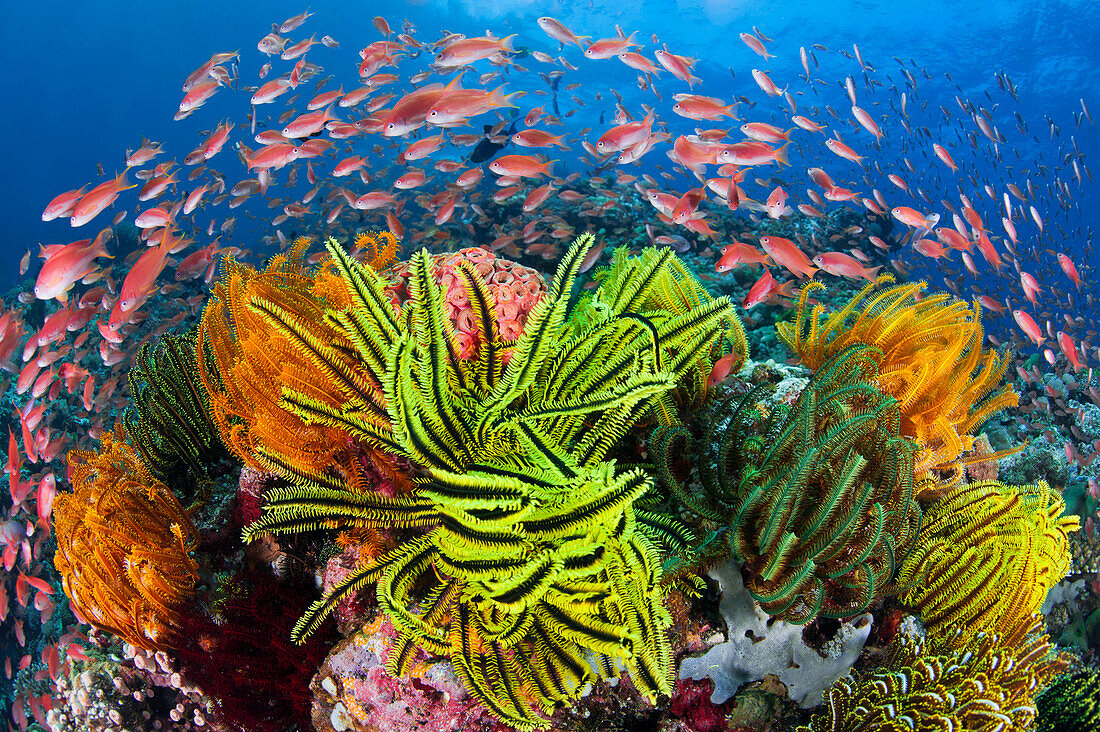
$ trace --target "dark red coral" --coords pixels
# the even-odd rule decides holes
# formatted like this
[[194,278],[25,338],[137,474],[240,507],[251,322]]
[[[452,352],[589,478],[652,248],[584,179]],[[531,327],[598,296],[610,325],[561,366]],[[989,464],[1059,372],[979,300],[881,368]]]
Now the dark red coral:
[[714,691],[714,684],[708,677],[698,681],[687,679],[678,680],[669,705],[669,715],[682,719],[687,726],[696,732],[720,732],[727,729],[726,715],[733,706],[733,699],[718,706],[709,700]]
[[310,711],[313,695],[309,687],[310,681],[335,639],[335,629],[331,620],[299,647],[290,641],[290,631],[310,602],[310,586],[292,579],[280,581],[266,571],[243,571],[234,578],[240,589],[239,594],[225,601],[219,614],[221,625],[197,607],[182,620],[184,642],[176,654],[187,677],[218,701],[217,716],[227,728],[251,732],[284,732],[290,729],[310,729]]

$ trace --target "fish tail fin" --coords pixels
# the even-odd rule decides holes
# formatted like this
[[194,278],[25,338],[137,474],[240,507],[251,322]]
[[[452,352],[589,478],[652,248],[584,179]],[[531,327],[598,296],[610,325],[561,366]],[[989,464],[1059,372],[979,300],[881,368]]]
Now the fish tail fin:
[[493,104],[498,107],[519,107],[512,101],[528,94],[523,90],[518,90],[505,95],[500,92],[506,86],[503,84],[490,92],[490,99]]
[[517,37],[517,34],[511,34],[500,39],[500,45],[502,49],[511,52],[515,51],[513,44],[513,39]]
[[787,149],[790,144],[789,141],[775,150],[775,161],[781,166],[785,165],[789,166],[790,164],[788,157]]

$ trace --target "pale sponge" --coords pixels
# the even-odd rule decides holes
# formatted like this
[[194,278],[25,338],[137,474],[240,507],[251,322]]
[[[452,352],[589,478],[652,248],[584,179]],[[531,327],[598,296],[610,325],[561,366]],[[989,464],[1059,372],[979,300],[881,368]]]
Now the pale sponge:
[[744,586],[738,564],[727,562],[709,572],[719,582],[722,593],[720,611],[727,625],[727,641],[713,647],[700,657],[683,659],[678,676],[698,680],[709,676],[716,686],[710,700],[719,705],[732,697],[743,684],[761,679],[768,674],[776,675],[787,688],[789,697],[806,709],[822,703],[823,693],[854,664],[871,632],[872,616],[867,612],[843,623],[832,640],[825,644],[824,654],[803,642],[802,633],[805,626],[774,620],[769,624],[770,616],[761,610]]

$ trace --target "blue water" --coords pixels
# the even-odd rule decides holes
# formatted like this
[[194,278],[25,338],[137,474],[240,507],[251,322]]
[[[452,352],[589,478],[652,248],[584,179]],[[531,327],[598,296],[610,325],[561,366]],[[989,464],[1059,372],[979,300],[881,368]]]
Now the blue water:
[[[861,130],[847,130],[843,137],[888,172],[898,172],[928,192],[932,201],[957,200],[955,181],[931,155],[931,141],[956,142],[958,129],[978,130],[958,109],[956,95],[988,109],[1007,142],[999,147],[1004,163],[992,165],[992,146],[978,133],[977,149],[954,148],[957,161],[967,158],[980,184],[988,182],[1000,193],[1005,183],[1030,177],[1042,189],[1058,174],[1067,182],[1073,199],[1063,209],[1048,196],[1038,206],[1052,238],[1040,242],[1032,225],[1019,223],[1025,268],[1029,251],[1066,251],[1086,276],[1092,251],[1084,248],[1100,225],[1097,187],[1086,178],[1080,187],[1063,160],[1075,150],[1082,173],[1100,150],[1099,129],[1086,121],[1077,129],[1082,99],[1100,114],[1100,78],[1094,73],[1100,59],[1100,8],[1092,2],[771,2],[683,1],[621,2],[425,2],[326,2],[312,7],[316,14],[290,36],[295,40],[328,33],[341,42],[339,50],[318,46],[308,56],[347,88],[353,87],[357,50],[379,37],[371,17],[384,15],[396,32],[408,18],[422,41],[436,40],[442,32],[518,34],[517,45],[558,55],[558,46],[534,24],[539,15],[553,15],[579,34],[611,38],[617,25],[637,33],[651,59],[654,35],[676,53],[699,58],[694,72],[705,81],[694,92],[729,99],[742,94],[759,104],[741,112],[747,120],[784,122],[789,113],[781,99],[768,99],[751,79],[751,68],[765,69],[780,87],[789,84],[801,114],[812,104],[828,104],[848,117],[843,78],[852,76],[861,92],[860,103],[876,112],[884,112],[905,86],[895,55],[915,74],[919,91],[907,90],[913,127],[928,126],[930,136],[918,142],[900,130],[896,114],[882,122],[888,138],[882,151],[873,150]],[[241,48],[241,84],[258,84],[257,69],[269,58],[257,52],[256,43],[275,24],[305,9],[300,2],[267,3],[18,3],[5,7],[0,80],[4,175],[0,177],[0,214],[3,236],[0,282],[14,282],[17,261],[29,247],[93,236],[117,207],[77,232],[66,221],[40,222],[42,207],[61,191],[100,181],[97,164],[109,175],[122,169],[125,150],[139,147],[143,137],[164,142],[169,157],[181,159],[223,118],[242,124],[247,110],[246,94],[220,93],[187,120],[173,122],[184,78],[214,52]],[[566,129],[609,127],[614,100],[605,90],[613,86],[635,114],[655,97],[636,88],[636,73],[614,60],[588,62],[571,46],[563,54],[581,69],[565,76],[585,102]],[[855,188],[868,195],[853,164],[830,155],[816,139],[816,147],[782,175],[795,195],[811,185],[803,172],[815,160],[836,177],[850,176]],[[818,43],[830,50],[813,52],[820,64],[813,75],[827,83],[810,87],[800,80],[799,47]],[[837,54],[855,42],[883,85],[868,93],[858,64]],[[773,41],[768,48],[778,57],[765,63],[737,38],[755,26]],[[1069,287],[1051,254],[1030,265],[1041,281]],[[271,231],[263,224],[245,224],[242,208],[232,243],[242,246]],[[233,182],[246,176],[228,148],[214,162]],[[1019,299],[1018,283],[989,281],[981,286],[996,296]],[[671,167],[661,151],[651,154],[633,173]],[[1018,89],[1019,104],[998,88],[994,72],[1006,73]],[[684,86],[664,73],[656,85],[666,100]],[[660,113],[682,135],[694,126],[665,110]],[[584,171],[577,149],[566,154],[565,170]],[[896,191],[877,173],[874,182],[894,205]],[[1019,110],[1031,134],[1019,135],[1011,110]],[[985,216],[988,227],[1000,233],[994,205]],[[259,200],[248,204],[256,215],[271,219]],[[921,176],[903,170],[902,157],[909,157]],[[969,181],[963,188],[973,198],[985,198]],[[273,76],[290,65],[275,58]],[[133,191],[117,205],[134,206]],[[605,89],[600,102],[586,90]],[[937,273],[917,260],[918,272]],[[521,112],[539,102],[521,100]],[[808,133],[796,132],[795,141],[808,141]],[[945,123],[940,105],[953,115]],[[951,272],[962,271],[956,256]],[[835,122],[821,113],[818,123]]]

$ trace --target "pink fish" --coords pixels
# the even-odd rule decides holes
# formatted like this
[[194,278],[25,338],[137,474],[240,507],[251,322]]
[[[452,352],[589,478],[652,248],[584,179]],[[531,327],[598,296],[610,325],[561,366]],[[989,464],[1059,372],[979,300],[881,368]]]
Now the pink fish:
[[215,130],[202,145],[202,156],[204,160],[208,160],[215,156],[223,147],[234,125],[227,120],[224,124],[219,124]]
[[279,96],[290,91],[291,87],[289,78],[281,77],[267,82],[256,91],[251,98],[251,104],[256,105],[269,103]]
[[708,387],[713,386],[724,381],[729,375],[734,365],[743,360],[741,354],[734,352],[721,357],[716,360],[708,377],[707,383]]
[[95,241],[87,239],[64,245],[43,246],[41,255],[45,260],[34,287],[35,297],[41,300],[57,299],[63,302],[67,301],[68,293],[76,282],[86,277],[97,269],[94,260],[99,257],[111,258],[105,247],[104,240],[98,237]]
[[1073,281],[1079,291],[1083,283],[1079,275],[1075,264],[1069,256],[1063,253],[1058,253],[1058,260],[1063,271],[1070,280]]
[[196,278],[201,276],[212,268],[219,251],[215,241],[184,258],[177,266],[174,277],[177,282]]
[[554,161],[542,161],[537,156],[521,155],[507,155],[496,158],[489,164],[489,168],[494,174],[501,175],[527,177],[537,177],[541,175],[552,175],[552,168]]
[[766,73],[757,69],[752,69],[751,74],[758,85],[768,96],[780,96],[786,91],[786,87],[779,89]]
[[118,304],[121,311],[125,313],[135,310],[156,290],[155,282],[166,265],[166,259],[171,249],[179,241],[166,231],[161,244],[148,250],[139,257],[127,274],[121,286]]
[[776,288],[776,283],[766,266],[762,275],[751,287],[742,305],[745,310],[748,310],[767,299]]
[[748,33],[739,33],[740,39],[753,51],[765,59],[774,58],[775,54],[769,54],[758,37]]
[[759,240],[761,246],[771,257],[777,263],[786,268],[800,278],[805,277],[812,278],[818,270],[806,255],[793,241],[777,236],[762,236]]
[[593,42],[585,49],[584,54],[586,58],[597,60],[607,59],[621,54],[627,51],[632,47],[639,47],[642,45],[633,41],[636,31],[631,33],[629,37],[619,37],[597,40]]
[[876,279],[881,266],[869,268],[863,267],[859,260],[842,252],[825,252],[815,256],[812,261],[821,269],[832,275],[854,279],[862,278],[872,281]]
[[497,38],[489,36],[463,39],[455,41],[447,45],[435,59],[435,65],[445,69],[459,67],[506,52],[514,52],[512,44],[516,35],[512,34],[503,38]]
[[76,204],[85,193],[85,187],[68,191],[58,195],[48,204],[43,212],[42,217],[42,221],[49,221],[58,218],[67,217],[71,215]]
[[825,144],[830,150],[839,156],[856,163],[862,165],[861,161],[864,156],[860,156],[851,148],[844,143],[837,139],[828,139]]
[[1080,361],[1076,345],[1070,336],[1060,330],[1057,335],[1057,340],[1061,351],[1074,368],[1075,372],[1079,372],[1084,366]]
[[1015,321],[1019,327],[1029,338],[1035,342],[1037,346],[1041,346],[1044,340],[1040,329],[1038,325],[1030,315],[1024,311],[1015,308],[1012,312]]
[[1042,289],[1038,284],[1033,275],[1021,270],[1020,273],[1020,281],[1026,297],[1034,306],[1038,306],[1037,298]]
[[122,191],[135,187],[136,184],[127,185],[128,182],[126,178],[127,167],[113,179],[100,184],[87,193],[83,195],[73,207],[69,225],[75,227],[81,226],[90,221],[114,202]]
[[693,88],[693,84],[702,81],[701,78],[692,75],[690,70],[694,67],[695,60],[691,58],[680,56],[668,51],[667,47],[663,50],[656,50],[654,54],[659,63],[674,76],[682,81],[688,83],[689,89]]
[[283,136],[288,139],[304,138],[315,134],[325,127],[326,123],[340,119],[331,113],[334,108],[330,106],[320,111],[304,113],[293,120],[282,130]]

